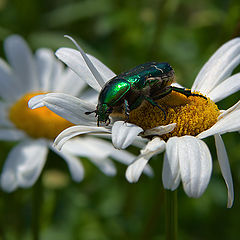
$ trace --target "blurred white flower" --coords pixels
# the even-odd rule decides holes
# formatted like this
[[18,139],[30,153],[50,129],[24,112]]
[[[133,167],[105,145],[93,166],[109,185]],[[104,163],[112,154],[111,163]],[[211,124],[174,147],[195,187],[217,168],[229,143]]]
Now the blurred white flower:
[[[84,175],[84,170],[80,160],[77,156],[86,157],[90,160],[103,172],[108,175],[115,175],[116,169],[110,158],[113,158],[128,165],[134,158],[135,156],[125,151],[118,151],[109,142],[99,138],[89,136],[73,139],[66,144],[61,152],[52,147],[53,139],[63,130],[73,124],[55,114],[46,108],[33,110],[29,109],[27,103],[30,98],[41,93],[54,92],[63,92],[75,96],[80,94],[91,102],[92,107],[97,100],[97,92],[91,91],[86,94],[84,91],[87,85],[73,71],[68,68],[64,68],[64,65],[56,59],[52,51],[48,49],[39,49],[34,56],[26,43],[20,36],[12,35],[5,40],[4,47],[7,59],[10,66],[2,59],[0,59],[0,95],[2,99],[0,102],[0,140],[5,141],[18,141],[17,145],[11,149],[4,164],[0,177],[2,190],[9,192],[13,191],[19,187],[25,188],[30,187],[36,182],[42,170],[46,160],[49,148],[64,159],[67,164],[73,180],[78,182],[81,181]],[[84,61],[80,61],[79,66],[83,79],[91,78],[91,73],[88,69]],[[89,57],[102,71],[108,69],[99,61],[93,57]],[[114,75],[110,70],[106,72],[108,78]]]
[[[142,105],[138,108],[130,113],[130,123],[125,123],[122,121],[116,121],[112,125],[100,127],[96,127],[96,120],[94,116],[86,115],[85,112],[94,110],[95,106],[77,98],[64,94],[58,94],[50,93],[32,99],[29,103],[30,107],[35,108],[43,106],[47,106],[49,109],[72,122],[79,125],[68,128],[61,133],[55,140],[55,145],[60,149],[66,141],[77,135],[83,134],[110,133],[112,137],[112,141],[114,146],[119,149],[123,149],[129,146],[140,135],[152,139],[141,151],[140,156],[127,168],[126,177],[130,182],[137,182],[143,170],[151,157],[165,151],[162,176],[165,189],[175,190],[182,181],[185,192],[188,196],[197,198],[201,196],[208,185],[212,170],[212,160],[210,152],[207,146],[201,139],[214,135],[220,168],[228,189],[228,207],[232,206],[234,196],[232,179],[229,162],[224,144],[221,137],[221,134],[240,130],[240,102],[238,102],[232,107],[225,111],[219,111],[214,102],[219,101],[239,90],[240,86],[240,73],[231,76],[233,69],[240,63],[240,38],[236,38],[223,45],[209,60],[204,66],[199,73],[193,84],[192,91],[195,91],[208,97],[208,100],[200,97],[187,97],[177,94],[172,94],[161,100],[162,106],[167,106],[167,111],[174,110],[171,112],[167,113],[168,122],[163,123],[163,113],[155,107],[155,113],[151,119],[147,119],[146,115],[146,111],[152,111],[153,107],[150,104],[141,111]],[[79,46],[75,43],[79,51],[67,48],[61,48],[56,53],[57,57],[65,63],[80,76],[82,75],[79,65],[84,59],[92,73],[92,80],[86,79],[86,82],[94,89],[99,92],[107,80],[115,76],[101,73],[99,66],[93,63],[91,59],[87,56]],[[152,128],[143,129],[141,126],[142,122],[149,121],[150,126],[154,120],[154,116],[161,121]],[[133,116],[135,111],[139,121],[137,122]]]

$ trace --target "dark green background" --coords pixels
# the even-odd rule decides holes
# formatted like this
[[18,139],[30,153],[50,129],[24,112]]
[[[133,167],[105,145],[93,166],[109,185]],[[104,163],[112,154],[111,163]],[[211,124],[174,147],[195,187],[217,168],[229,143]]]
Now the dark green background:
[[[4,57],[2,42],[9,35],[15,33],[22,35],[27,41],[33,50],[42,47],[48,47],[54,50],[63,46],[73,47],[72,43],[63,37],[64,33],[70,35],[78,41],[85,51],[96,56],[115,72],[119,73],[141,63],[149,61],[167,61],[174,67],[178,82],[187,87],[191,86],[198,72],[202,66],[221,44],[240,35],[240,2],[236,0],[195,1],[185,0],[171,0],[167,1],[149,0],[69,0],[11,0],[0,0],[0,54]],[[41,239],[48,240],[89,240],[164,239],[164,197],[161,178],[162,156],[153,158],[150,163],[154,170],[156,176],[152,180],[143,175],[137,184],[129,184],[125,179],[125,167],[117,163],[118,172],[117,176],[112,178],[105,176],[86,159],[82,159],[86,170],[84,182],[76,184],[70,180],[67,168],[63,160],[50,153],[48,162],[44,169],[42,179],[35,187],[38,193],[41,205],[40,216]],[[212,177],[206,192],[200,199],[190,199],[184,193],[181,186],[178,191],[179,207],[179,239],[187,240],[214,239],[238,239],[240,234],[239,218],[240,214],[240,143],[239,133],[231,133],[223,136],[229,156],[234,181],[235,195],[235,201],[232,209],[226,209],[227,197],[227,191],[217,163],[213,138],[206,139],[213,157],[214,166]],[[34,188],[26,190],[19,190],[12,194],[0,193],[0,239],[31,239],[31,230],[33,221],[32,206]],[[221,109],[226,109],[239,100],[239,92],[218,103]],[[2,165],[7,154],[13,144],[1,143],[0,165]],[[137,149],[130,147],[131,151],[138,153]],[[50,177],[54,177],[55,183],[51,181]],[[239,67],[234,71],[239,73]]]

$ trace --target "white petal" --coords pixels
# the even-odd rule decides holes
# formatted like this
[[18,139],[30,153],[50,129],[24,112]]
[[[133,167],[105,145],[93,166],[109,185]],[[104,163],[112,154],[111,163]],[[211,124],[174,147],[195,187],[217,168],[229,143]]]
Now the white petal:
[[95,134],[100,133],[110,133],[110,130],[103,127],[83,126],[72,126],[74,127],[70,127],[61,132],[57,137],[54,142],[54,145],[59,151],[65,143],[70,139],[76,136],[83,134],[87,134],[91,133]]
[[134,141],[133,141],[132,145],[136,147],[141,148],[141,149],[145,147],[148,141],[147,139],[139,136],[138,135]]
[[96,68],[87,55],[83,50],[73,38],[67,35],[64,36],[66,37],[72,41],[77,48],[81,55],[88,67],[91,72],[101,87],[103,87],[103,86],[105,82],[100,74]]
[[16,175],[15,170],[7,167],[4,167],[4,168],[1,175],[0,176],[0,182],[2,190],[6,192],[12,192],[17,189],[18,185],[18,183]]
[[40,48],[42,49],[38,49],[35,55],[36,65],[40,83],[40,90],[47,92],[61,92],[76,96],[86,85],[85,81],[79,78],[79,76],[69,68],[64,68],[63,63],[56,58],[53,53],[51,49]]
[[43,100],[46,95],[47,94],[40,94],[42,95],[37,95],[29,100],[28,105],[28,107],[32,109],[36,109],[44,106],[44,104]]
[[79,182],[84,178],[84,169],[82,164],[80,160],[71,154],[67,153],[69,152],[61,151],[61,152],[54,148],[50,146],[51,149],[57,154],[65,160],[68,166],[71,176],[74,181]]
[[201,196],[206,189],[210,180],[212,169],[212,160],[210,152],[207,146],[203,141],[191,136],[184,136],[180,138],[179,137],[178,146],[179,162],[181,178],[183,183],[184,190],[189,197],[197,198]]
[[20,130],[16,129],[0,129],[0,140],[7,141],[18,141],[25,138],[26,136],[24,132]]
[[215,124],[209,129],[199,134],[197,137],[201,139],[205,138],[212,135],[219,134],[223,134],[227,132],[231,132],[238,131],[240,130],[240,120],[239,122],[240,116],[240,100],[239,102],[229,109],[220,115],[216,124]]
[[226,150],[222,139],[220,135],[216,134],[215,136],[214,134],[218,159],[221,171],[227,187],[228,191],[228,202],[227,207],[230,208],[231,208],[233,203],[234,197],[233,181],[232,178],[230,166]]
[[6,128],[14,128],[14,127],[13,123],[9,120],[9,104],[4,102],[0,102],[0,126]]
[[110,69],[100,61],[98,59],[91,55],[87,54],[87,55],[98,71],[102,77],[105,83],[106,82],[108,81],[117,75]]
[[230,76],[234,68],[239,64],[240,60],[240,38],[236,38],[234,39],[229,41],[219,48],[203,67],[199,73],[193,85],[192,90],[200,91],[201,93],[209,95],[208,94],[209,92],[214,89],[217,85],[218,84],[225,79]]
[[20,94],[19,91],[20,85],[19,83],[14,76],[14,74],[10,68],[6,63],[6,62],[1,59],[0,60],[0,87],[1,85],[0,91],[0,95],[4,100],[12,102],[16,100],[20,97],[22,92]]
[[92,88],[90,89],[91,88],[88,89],[83,92],[81,92],[81,96],[80,94],[82,100],[89,102],[95,105],[96,107],[98,103],[98,97],[99,93],[93,89]]
[[39,176],[45,163],[48,151],[46,143],[44,140],[37,140],[35,141],[26,141],[20,143],[12,149],[8,156],[4,165],[3,170],[1,176],[1,185],[4,191],[10,192],[14,190],[19,186],[24,188],[31,187],[35,183]]
[[86,115],[85,112],[91,111],[95,110],[95,106],[92,104],[84,101],[80,99],[73,96],[61,93],[51,93],[41,96],[43,97],[37,96],[29,100],[29,107],[33,109],[38,107],[42,107],[43,105],[47,107],[52,111],[71,122],[75,124],[81,124],[90,125],[96,122],[94,115],[95,114]]
[[143,171],[145,169],[148,162],[150,158],[154,155],[156,155],[164,151],[165,147],[165,142],[161,140],[157,137],[154,138],[154,139],[149,142],[143,150],[141,150],[141,154],[127,169],[126,173],[126,177],[129,182],[137,182]]
[[65,143],[65,144],[62,149],[62,150],[66,152],[66,151],[74,155],[76,155],[82,157],[86,157],[98,167],[101,171],[107,175],[112,176],[116,175],[116,169],[112,161],[108,158],[115,149],[109,144],[109,146],[108,147],[107,142],[97,138],[87,137],[83,137],[79,138],[76,138],[72,139]]
[[53,90],[51,88],[52,83],[55,82],[55,79],[52,79],[52,69],[54,69],[54,60],[56,61],[54,58],[53,52],[49,49],[38,49],[35,55],[36,65],[36,70],[38,74],[39,80],[39,84],[40,84],[39,88],[41,88],[39,90],[45,91],[49,91]]
[[230,77],[222,82],[211,91],[208,95],[208,96],[212,101],[217,102],[225,98],[238,91],[239,91],[240,87],[240,73],[239,73]]
[[[64,144],[66,145],[63,146],[63,150],[68,151],[74,155],[82,156],[87,157],[93,159],[95,158],[100,160],[106,158],[110,157],[119,162],[128,165],[136,158],[136,156],[128,152],[128,151],[115,149],[111,143],[105,140],[95,137],[81,137],[79,138],[74,138]],[[144,170],[144,173],[150,176],[154,175],[150,166],[146,166]],[[110,165],[107,167],[109,170],[109,174],[112,175],[116,172],[114,165],[112,168]]]
[[69,67],[82,79],[87,82],[87,84],[100,93],[101,87],[100,85],[92,74],[84,60],[80,52],[76,50],[67,48],[61,48],[57,50],[56,55],[56,56],[62,61]]
[[110,176],[115,176],[117,171],[116,172],[116,168],[113,162],[108,158],[89,158],[89,160],[97,166],[105,175]]
[[180,180],[179,158],[178,149],[178,137],[171,137],[167,142],[166,147],[166,151],[164,157],[163,167],[162,176],[163,185],[165,189],[174,190],[179,186]]
[[126,123],[123,121],[116,121],[118,122],[114,122],[112,129],[112,141],[114,146],[118,149],[124,149],[128,147],[134,140],[138,135],[139,133],[143,131],[143,129],[142,128],[135,125],[134,124]]
[[141,155],[151,155],[151,157],[156,154],[158,154],[164,151],[165,149],[165,145],[166,145],[165,141],[164,141],[157,137],[155,137],[150,141],[148,142],[144,149],[141,150]]
[[[78,75],[69,68],[66,68],[64,72],[62,74],[59,82],[58,85],[54,86],[53,92],[60,92],[75,96],[78,96],[82,90],[83,91],[86,87],[87,86],[86,82],[82,79],[80,79]],[[97,100],[98,95],[96,92],[95,97]]]
[[19,184],[19,186],[24,188],[29,187],[31,187],[37,180],[41,172],[46,161],[47,157],[48,150],[46,141],[40,139],[40,140],[31,141],[20,143],[17,147],[11,151],[12,155],[8,157],[17,158],[18,158],[18,164],[17,173]]
[[150,129],[145,130],[143,134],[142,135],[144,136],[155,135],[162,136],[160,135],[166,134],[172,131],[174,131],[172,130],[176,127],[176,123],[171,123],[173,124],[169,124],[164,126],[160,126]]
[[[136,157],[136,156],[132,154],[127,151],[123,150],[113,149],[116,150],[111,152],[111,156],[113,159],[118,161],[124,164],[128,165],[132,163]],[[148,165],[147,164],[143,170],[143,172],[147,175],[151,177],[154,175],[152,168]]]
[[116,76],[112,71],[97,59],[94,57],[85,53],[80,47],[71,37],[67,36],[69,38],[70,38],[77,47],[79,51],[73,50],[75,49],[66,48],[62,48],[57,51],[56,54],[57,57],[68,65],[71,69],[77,73],[80,78],[81,79],[85,81],[93,88],[99,92],[106,81],[107,81],[115,76]]
[[14,162],[10,161],[9,162],[8,158],[4,164],[2,172],[0,176],[0,182],[2,190],[6,192],[12,192],[17,189],[18,185],[18,182],[15,169],[15,165]]
[[120,150],[113,147],[112,143],[107,142],[107,143],[111,149],[110,156],[115,160],[126,165],[128,165],[133,162],[136,157],[136,155],[134,155],[131,153],[125,150]]
[[17,35],[12,35],[5,40],[4,45],[6,53],[6,56],[9,62],[14,70],[17,77],[21,82],[22,83],[18,85],[21,89],[22,93],[39,89],[38,81],[36,73],[36,68],[34,60],[31,51],[24,40],[19,36]]
[[74,138],[66,142],[63,147],[62,150],[67,151],[72,154],[75,155],[83,157],[92,158],[106,158],[110,155],[112,150],[115,150],[111,143],[108,144],[112,147],[108,147],[104,142],[109,143],[95,137],[77,137],[79,138]]
[[236,111],[240,110],[240,101],[239,101],[231,107],[226,110],[220,110],[220,117],[219,115],[218,120],[222,119],[229,114],[234,111]]
[[138,181],[143,171],[143,170],[148,162],[149,158],[145,156],[139,158],[132,164],[128,167],[125,175],[127,180],[131,183],[136,182]]

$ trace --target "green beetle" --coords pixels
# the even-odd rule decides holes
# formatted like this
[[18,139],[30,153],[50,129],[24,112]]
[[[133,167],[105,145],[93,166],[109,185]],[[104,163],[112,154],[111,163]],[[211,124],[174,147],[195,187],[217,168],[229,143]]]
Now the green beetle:
[[162,110],[166,119],[165,111],[154,101],[160,99],[169,94],[173,91],[180,92],[188,97],[193,95],[203,97],[197,94],[191,93],[191,90],[170,86],[174,79],[174,71],[168,63],[150,62],[139,65],[132,69],[126,72],[120,74],[109,80],[103,87],[99,95],[98,104],[95,110],[91,112],[87,112],[84,114],[90,114],[95,112],[97,119],[97,124],[99,127],[99,122],[110,123],[109,115],[114,111],[120,111],[124,110],[128,122],[130,111],[137,108],[145,100]]

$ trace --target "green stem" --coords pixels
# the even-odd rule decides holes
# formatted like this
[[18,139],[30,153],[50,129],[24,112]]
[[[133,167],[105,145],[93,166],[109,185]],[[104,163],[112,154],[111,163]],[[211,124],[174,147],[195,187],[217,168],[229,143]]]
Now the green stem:
[[176,240],[177,238],[178,223],[177,211],[177,191],[173,191],[165,190],[165,205],[166,211],[165,215],[166,221],[166,240]]
[[40,238],[40,217],[41,211],[42,193],[42,188],[41,177],[40,177],[33,187],[32,206],[32,239],[35,240],[39,240]]

